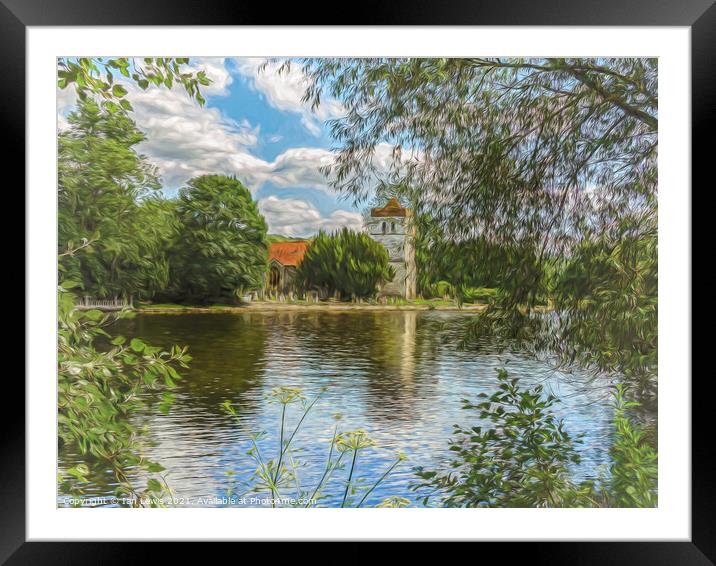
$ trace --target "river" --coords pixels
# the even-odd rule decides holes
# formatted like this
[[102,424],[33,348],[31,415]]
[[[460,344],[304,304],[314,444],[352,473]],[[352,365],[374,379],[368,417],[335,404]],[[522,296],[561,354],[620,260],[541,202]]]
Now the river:
[[[525,386],[540,383],[562,401],[553,407],[571,435],[585,434],[578,450],[583,460],[574,469],[577,478],[596,478],[608,463],[612,413],[607,380],[554,370],[548,364],[517,354],[479,353],[456,349],[461,327],[472,314],[436,311],[315,311],[178,314],[140,314],[133,319],[117,321],[111,328],[112,335],[136,336],[155,346],[188,345],[193,359],[173,393],[176,398],[168,414],[162,414],[151,401],[135,423],[146,427],[152,444],[148,456],[167,468],[167,479],[180,506],[221,506],[231,486],[248,480],[257,465],[248,454],[251,433],[266,432],[258,444],[266,458],[275,453],[279,440],[280,406],[266,401],[272,387],[297,386],[309,400],[323,391],[293,442],[301,464],[299,476],[302,488],[310,489],[322,475],[336,422],[341,430],[365,429],[377,444],[360,452],[355,474],[362,481],[375,480],[393,463],[399,450],[409,457],[367,498],[365,505],[374,505],[391,495],[418,501],[408,486],[415,481],[413,467],[437,468],[449,458],[448,442],[454,424],[476,425],[476,415],[461,408],[464,397],[474,400],[479,392],[493,393],[497,383],[497,368],[504,367]],[[115,487],[108,473],[94,472],[87,496],[110,496]],[[328,484],[320,505],[335,506],[343,495],[340,480],[348,470],[338,470],[334,481]],[[70,446],[60,450],[59,465],[62,470],[80,461]],[[226,400],[232,401],[240,417],[238,423],[219,407]],[[289,429],[301,414],[294,405],[288,413]],[[58,504],[63,505],[65,494],[58,494]],[[241,493],[240,485],[232,493]]]

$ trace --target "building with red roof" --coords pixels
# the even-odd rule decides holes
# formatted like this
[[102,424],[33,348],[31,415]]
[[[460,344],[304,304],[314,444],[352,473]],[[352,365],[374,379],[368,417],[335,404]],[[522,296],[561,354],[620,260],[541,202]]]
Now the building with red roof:
[[277,242],[270,244],[268,251],[269,270],[266,282],[266,287],[268,291],[284,293],[292,289],[297,269],[301,262],[309,246],[310,242],[303,240],[298,241],[293,241]]

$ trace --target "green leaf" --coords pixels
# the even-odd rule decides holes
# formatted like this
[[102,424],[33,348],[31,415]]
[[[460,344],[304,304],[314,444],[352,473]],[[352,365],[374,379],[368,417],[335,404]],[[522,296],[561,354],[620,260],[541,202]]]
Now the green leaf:
[[119,105],[111,101],[105,101],[104,103],[103,101],[103,106],[110,114],[114,114],[119,113],[121,109]]
[[115,97],[120,98],[126,95],[128,93],[127,92],[126,88],[119,84],[115,84],[112,88],[112,93]]
[[65,280],[59,283],[59,285],[64,289],[71,289],[80,287],[82,285],[78,282],[73,280]]
[[151,492],[156,494],[162,492],[163,490],[162,484],[157,480],[153,478],[148,480],[147,485],[147,489]]

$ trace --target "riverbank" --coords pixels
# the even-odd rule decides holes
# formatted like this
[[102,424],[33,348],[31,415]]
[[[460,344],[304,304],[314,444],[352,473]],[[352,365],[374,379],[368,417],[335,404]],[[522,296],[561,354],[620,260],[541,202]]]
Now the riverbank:
[[174,304],[140,305],[135,311],[151,314],[211,313],[273,312],[294,311],[428,311],[432,310],[443,311],[479,311],[486,308],[487,304],[469,304],[460,306],[443,302],[430,302],[391,304],[382,304],[329,302],[307,303],[297,302],[285,303],[269,301],[257,301],[235,306],[229,305],[192,306]]

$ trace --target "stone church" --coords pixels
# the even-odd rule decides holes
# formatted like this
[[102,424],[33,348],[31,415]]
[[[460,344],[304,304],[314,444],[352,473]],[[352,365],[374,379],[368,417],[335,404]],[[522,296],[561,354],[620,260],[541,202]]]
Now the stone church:
[[409,299],[414,299],[416,294],[415,228],[411,209],[402,207],[396,198],[392,198],[384,207],[371,209],[370,216],[364,220],[365,228],[372,239],[384,245],[388,252],[390,264],[395,269],[395,278],[390,282],[383,284],[380,290],[382,296],[399,296]]

